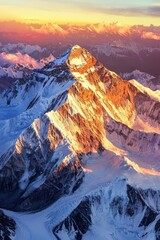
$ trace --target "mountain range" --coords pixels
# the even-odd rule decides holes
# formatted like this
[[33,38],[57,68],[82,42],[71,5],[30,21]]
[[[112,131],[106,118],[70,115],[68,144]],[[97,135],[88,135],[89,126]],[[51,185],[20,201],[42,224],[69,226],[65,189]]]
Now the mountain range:
[[22,54],[21,52],[13,53],[9,53],[3,52],[1,53],[0,54],[0,92],[1,92],[13,84],[13,82],[19,79],[25,78],[28,74],[30,74],[33,69],[36,69],[41,68],[45,65],[51,61],[55,59],[55,57],[51,54],[47,57],[42,58],[39,60],[33,58],[27,54]]
[[[159,60],[159,48],[155,41],[150,45],[143,42],[131,41],[123,39],[124,40],[119,40],[102,43],[98,43],[99,41],[95,44],[88,43],[84,43],[84,46],[98,59],[102,62],[104,66],[117,72],[122,78],[127,79],[134,79],[146,86],[148,86],[154,90],[158,89],[160,73],[158,65]],[[58,57],[59,53],[70,46],[70,45],[66,43],[47,45],[43,46],[34,45],[30,45],[22,43],[11,44],[10,42],[6,44],[0,44],[0,91],[2,91],[8,87],[12,85],[13,82],[20,78],[23,78],[23,75],[30,73],[33,69],[42,67],[50,61],[57,57]],[[154,61],[154,64],[151,63]]]
[[65,240],[97,239],[124,240],[160,240],[160,209],[159,205],[160,197],[159,185],[160,129],[160,93],[156,91],[135,81],[125,80],[114,72],[109,70],[84,48],[74,45],[58,57],[41,68],[32,70],[28,75],[17,81],[0,95],[0,187],[1,191],[0,200],[1,213],[0,224],[0,233],[1,239],[33,239],[46,240],[50,239]]

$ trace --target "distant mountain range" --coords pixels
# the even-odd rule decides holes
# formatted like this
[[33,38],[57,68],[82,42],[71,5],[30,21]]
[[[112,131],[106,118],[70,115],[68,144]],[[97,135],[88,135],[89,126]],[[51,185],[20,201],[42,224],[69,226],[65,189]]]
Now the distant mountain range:
[[9,53],[3,52],[1,53],[0,54],[0,92],[12,85],[14,81],[25,78],[29,74],[30,74],[33,69],[36,69],[41,68],[51,61],[55,59],[55,58],[51,53],[49,57],[45,57],[39,60],[37,60],[31,57],[27,54],[23,54],[19,52],[15,53]]
[[103,23],[99,23],[82,25],[68,24],[60,24],[52,23],[42,24],[26,23],[18,22],[12,21],[14,22],[0,22],[0,32],[7,33],[12,32],[13,34],[13,30],[18,33],[25,33],[29,35],[29,33],[45,34],[49,35],[50,34],[58,36],[65,37],[65,39],[67,35],[74,37],[73,36],[72,34],[83,34],[82,38],[87,32],[86,36],[90,36],[94,34],[100,34],[100,35],[104,34],[115,35],[128,36],[132,36],[134,35],[136,37],[140,36],[141,38],[148,39],[160,40],[160,30],[159,26],[150,25],[150,26],[137,25],[129,26],[125,26],[117,22],[109,23],[111,24]]
[[[118,37],[119,40],[105,42],[100,44],[98,39],[96,44],[86,41],[83,45],[101,62],[107,67],[116,72],[125,78],[127,72],[131,76],[126,78],[134,78],[139,81],[139,77],[141,78],[140,82],[146,86],[146,81],[148,81],[149,74],[155,81],[151,80],[149,86],[154,90],[159,83],[160,73],[159,63],[160,59],[160,50],[159,41],[155,40],[151,43],[141,41],[133,39],[131,42],[130,39],[124,38],[120,40]],[[0,92],[8,87],[15,81],[20,78],[23,78],[23,74],[30,72],[30,69],[40,68],[52,60],[59,55],[62,51],[71,46],[66,42],[57,44],[53,43],[50,45],[45,45],[41,46],[35,45],[30,45],[22,43],[9,43],[0,45]],[[135,74],[137,68],[139,72],[143,72],[140,74]],[[131,75],[132,71],[134,76]],[[153,84],[155,86],[150,86]]]
[[[12,54],[16,56],[21,54],[21,62],[16,62],[28,68],[27,64],[32,61],[32,67],[37,68],[42,67],[40,63],[41,59],[47,58],[50,54],[56,57],[68,48],[75,44],[79,44],[89,50],[98,60],[104,64],[104,66],[119,74],[130,73],[136,70],[146,73],[158,79],[160,75],[160,70],[159,66],[160,58],[160,27],[152,25],[148,26],[139,25],[131,26],[123,26],[117,22],[109,24],[103,23],[80,25],[47,23],[49,24],[29,24],[12,21],[14,22],[0,22],[0,54],[1,52],[0,61],[0,67],[3,67],[1,59]],[[10,86],[12,82],[16,80],[17,74],[13,74],[14,71],[5,69],[1,69],[0,86],[1,90]],[[9,70],[10,74],[6,73],[4,79],[4,72],[8,72]],[[26,55],[26,62],[22,61]]]

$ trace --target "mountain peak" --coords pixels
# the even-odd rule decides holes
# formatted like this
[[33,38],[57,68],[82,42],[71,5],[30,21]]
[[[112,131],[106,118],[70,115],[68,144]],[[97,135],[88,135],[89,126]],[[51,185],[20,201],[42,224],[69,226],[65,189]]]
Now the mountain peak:
[[55,67],[55,65],[58,66],[65,64],[66,64],[71,71],[80,70],[84,69],[84,73],[86,69],[90,68],[96,64],[97,60],[84,48],[78,45],[75,45],[73,46],[63,53],[57,58],[49,65],[47,65],[47,68],[52,66],[53,63]]
[[88,51],[89,50],[87,50],[84,48],[78,45],[74,45],[70,48],[69,55],[69,59],[71,55],[72,57],[73,53],[75,55],[80,55],[86,53],[90,54],[91,55]]
[[71,48],[71,52],[72,51],[79,49],[84,49],[82,47],[77,44],[75,46],[74,44]]
[[71,70],[75,69],[79,69],[83,67],[85,69],[86,66],[88,68],[94,65],[97,61],[86,49],[78,45],[74,45],[70,50],[68,58],[66,62],[66,63]]

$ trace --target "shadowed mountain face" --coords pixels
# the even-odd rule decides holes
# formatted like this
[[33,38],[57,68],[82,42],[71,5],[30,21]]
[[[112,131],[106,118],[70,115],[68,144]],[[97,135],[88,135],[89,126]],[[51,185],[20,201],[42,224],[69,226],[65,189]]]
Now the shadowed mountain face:
[[8,239],[6,240],[11,240],[15,235],[16,226],[16,222],[12,219],[4,214],[3,211],[0,210],[0,239],[3,240]]
[[[106,202],[103,206],[107,214],[110,205],[113,212],[110,216],[110,221],[104,224],[111,224],[112,219],[118,213],[118,220],[123,216],[123,223],[129,222],[131,217],[134,222],[137,218],[139,223],[132,228],[133,233],[127,239],[143,232],[145,227],[153,224],[152,229],[156,228],[158,233],[157,221],[159,212],[148,206],[150,190],[146,190],[146,195],[142,198],[145,191],[141,191],[134,186],[132,179],[141,178],[142,183],[146,177],[150,179],[154,176],[159,183],[160,131],[160,110],[159,95],[153,91],[131,82],[124,80],[114,72],[110,71],[85,49],[77,45],[65,52],[55,60],[49,63],[41,69],[35,70],[24,79],[16,82],[12,87],[0,95],[0,187],[1,191],[0,200],[0,207],[16,211],[39,211],[57,203],[66,197],[66,210],[62,202],[58,209],[61,213],[56,215],[56,208],[51,209],[55,212],[52,216],[51,230],[58,239],[66,239],[63,234],[65,230],[69,239],[81,239],[89,230],[96,220],[92,218],[94,208],[98,209],[102,207],[101,200]],[[124,196],[119,192],[113,197],[110,190],[97,190],[101,186],[113,181],[116,176],[124,176],[129,178],[130,183],[122,184]],[[151,195],[155,202],[159,202],[159,192],[155,190]],[[98,191],[97,197],[92,197],[92,191]],[[73,228],[77,235],[70,238]],[[83,216],[83,209],[86,209],[86,216]],[[117,185],[113,184],[113,193]],[[121,184],[121,180],[117,180],[117,184]],[[142,227],[142,232],[138,229]],[[62,234],[63,238],[58,236]]]

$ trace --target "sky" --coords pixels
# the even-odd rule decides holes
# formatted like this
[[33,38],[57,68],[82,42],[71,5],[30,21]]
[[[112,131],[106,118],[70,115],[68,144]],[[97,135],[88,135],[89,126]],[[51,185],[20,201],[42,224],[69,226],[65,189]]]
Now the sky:
[[156,25],[160,25],[160,0],[55,0],[0,0],[0,21],[8,21],[13,20],[27,22],[37,22],[41,23],[45,22],[66,23],[89,23],[104,22],[108,23],[117,21],[123,24],[129,25],[140,24],[148,25],[152,24]]

